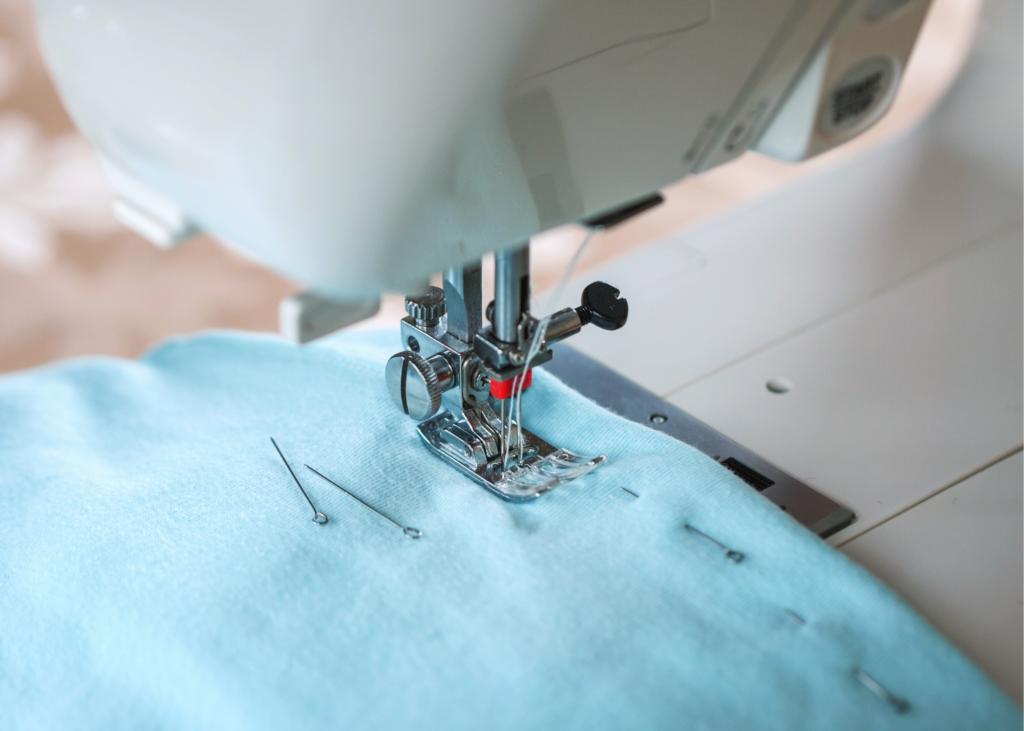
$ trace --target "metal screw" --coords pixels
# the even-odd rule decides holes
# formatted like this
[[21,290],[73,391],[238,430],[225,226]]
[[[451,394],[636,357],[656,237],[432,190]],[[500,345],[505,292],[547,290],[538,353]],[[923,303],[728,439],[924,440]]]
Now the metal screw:
[[662,424],[668,421],[668,416],[661,414],[655,413],[650,415],[650,421],[655,424]]
[[490,379],[485,371],[477,365],[474,369],[471,380],[472,388],[478,391],[486,391],[489,387]]

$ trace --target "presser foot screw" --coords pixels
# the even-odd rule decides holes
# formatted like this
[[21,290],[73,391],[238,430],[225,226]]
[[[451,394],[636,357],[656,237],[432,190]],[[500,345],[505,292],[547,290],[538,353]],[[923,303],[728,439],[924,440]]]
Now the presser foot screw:
[[490,379],[484,370],[477,366],[474,370],[471,381],[472,388],[477,391],[483,391],[488,390],[490,383]]

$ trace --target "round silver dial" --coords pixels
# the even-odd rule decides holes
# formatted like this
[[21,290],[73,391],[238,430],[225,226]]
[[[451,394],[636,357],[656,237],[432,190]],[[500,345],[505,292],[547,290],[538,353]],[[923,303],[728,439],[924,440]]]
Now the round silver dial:
[[391,357],[386,365],[385,378],[390,394],[398,406],[407,414],[417,420],[423,420],[435,414],[441,406],[442,390],[435,368],[423,357],[410,351],[403,351]]

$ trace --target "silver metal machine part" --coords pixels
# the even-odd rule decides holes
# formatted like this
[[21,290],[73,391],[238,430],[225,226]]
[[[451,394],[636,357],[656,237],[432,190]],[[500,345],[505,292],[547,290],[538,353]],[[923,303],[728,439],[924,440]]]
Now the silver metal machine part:
[[393,398],[402,408],[405,413],[415,419],[424,419],[436,413],[441,405],[442,393],[455,385],[456,379],[455,372],[446,357],[440,354],[433,355],[429,359],[410,351],[403,351],[390,358],[385,369],[385,379],[389,390]]
[[[502,499],[511,502],[524,502],[534,499],[564,483],[584,475],[606,462],[606,456],[586,457],[556,448],[527,430],[522,430],[524,448],[521,460],[517,451],[509,450],[509,464],[502,465],[500,456],[488,457],[480,447],[480,440],[458,420],[452,412],[446,411],[418,425],[418,432],[432,451]],[[510,441],[517,441],[514,433]]]
[[418,327],[425,328],[430,328],[438,325],[441,317],[445,315],[447,310],[444,291],[436,287],[429,286],[422,293],[407,296],[405,300],[405,308],[409,316],[413,317]]
[[519,327],[523,316],[529,308],[530,289],[529,268],[529,249],[527,245],[502,250],[495,253],[495,301],[493,319],[493,333],[495,338],[502,343],[519,343]]
[[696,418],[569,346],[562,344],[554,348],[555,356],[545,369],[569,386],[607,409],[641,425],[666,434],[694,447],[720,463],[811,531],[825,538],[853,523],[856,518],[853,512],[832,500]]
[[482,300],[482,271],[481,262],[477,260],[463,266],[451,268],[445,272],[443,293],[448,306],[447,331],[460,340],[470,344],[482,326],[483,305]]
[[598,281],[586,289],[579,308],[567,308],[552,315],[541,340],[531,349],[541,323],[529,313],[530,284],[528,244],[496,253],[494,303],[488,310],[489,327],[483,327],[481,266],[479,260],[445,271],[443,290],[434,286],[406,298],[407,317],[401,323],[401,339],[407,349],[390,358],[384,373],[391,396],[404,413],[420,421],[418,431],[430,449],[506,501],[528,501],[605,463],[605,456],[587,457],[560,450],[520,426],[522,406],[515,397],[527,383],[528,370],[551,359],[551,344],[573,335],[590,322],[609,330],[624,325],[629,307],[616,288]]

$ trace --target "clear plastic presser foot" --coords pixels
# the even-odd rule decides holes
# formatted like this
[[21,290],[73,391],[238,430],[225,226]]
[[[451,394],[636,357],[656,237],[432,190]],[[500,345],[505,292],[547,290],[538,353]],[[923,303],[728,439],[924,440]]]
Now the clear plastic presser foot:
[[449,411],[445,411],[419,424],[418,431],[431,450],[504,500],[515,502],[529,501],[565,483],[583,476],[607,461],[607,456],[586,457],[554,447],[527,430],[522,429],[522,459],[518,447],[519,441],[515,438],[516,449],[510,451],[507,463],[503,465],[501,451],[494,448],[495,441],[478,437],[479,426],[471,428],[472,421],[459,420]]

